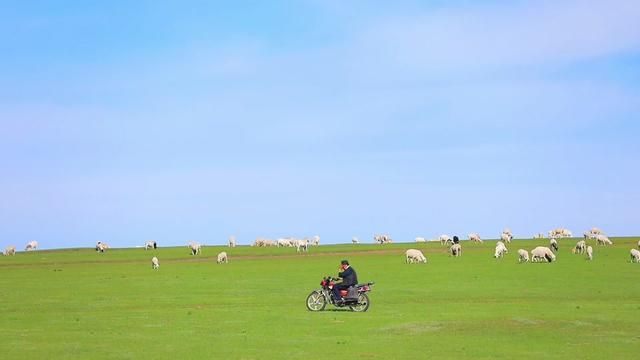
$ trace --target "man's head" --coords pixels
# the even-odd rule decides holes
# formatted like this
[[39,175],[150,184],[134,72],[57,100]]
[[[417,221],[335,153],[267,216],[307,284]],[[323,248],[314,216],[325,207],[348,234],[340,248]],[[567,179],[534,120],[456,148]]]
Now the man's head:
[[342,260],[341,263],[341,268],[344,269],[345,269],[349,267],[349,262],[346,260]]

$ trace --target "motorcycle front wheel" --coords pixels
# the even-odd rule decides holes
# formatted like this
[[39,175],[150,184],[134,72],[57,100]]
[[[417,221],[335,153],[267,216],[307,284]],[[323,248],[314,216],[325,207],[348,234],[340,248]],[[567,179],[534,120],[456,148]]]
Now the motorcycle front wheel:
[[366,293],[362,293],[358,295],[358,300],[357,304],[349,306],[352,311],[357,312],[363,312],[367,311],[370,305],[369,298],[367,294]]
[[306,300],[306,305],[309,311],[319,311],[323,310],[326,306],[326,299],[324,295],[321,291],[316,290],[310,293]]

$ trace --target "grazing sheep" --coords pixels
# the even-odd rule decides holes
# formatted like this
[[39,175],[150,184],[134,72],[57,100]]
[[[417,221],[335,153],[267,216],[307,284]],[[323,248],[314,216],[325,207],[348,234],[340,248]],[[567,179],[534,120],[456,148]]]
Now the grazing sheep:
[[159,268],[159,262],[158,258],[154,256],[151,260],[152,265],[152,269],[154,269],[154,270]]
[[448,243],[453,243],[453,241],[451,237],[448,235],[444,234],[440,236],[439,235],[439,240],[442,245],[446,245]]
[[394,243],[390,236],[385,234],[386,235],[374,235],[374,242],[380,244]]
[[501,240],[505,242],[506,243],[510,243],[513,238],[512,234],[503,232],[501,235]]
[[632,264],[633,262],[638,263],[640,262],[640,251],[636,249],[631,249],[630,252],[631,260]]
[[549,237],[560,238],[568,238],[572,237],[572,233],[570,230],[562,228],[557,228],[550,231],[549,232]]
[[308,252],[309,241],[306,238],[302,240],[294,240],[294,244],[296,248],[296,252]]
[[228,241],[228,246],[232,248],[236,247],[236,237],[232,235],[233,236],[229,236]]
[[483,242],[478,233],[472,233],[468,235],[470,241],[481,243]]
[[529,252],[523,249],[519,249],[517,252],[519,257],[518,262],[520,263],[529,261]]
[[28,243],[25,248],[25,251],[29,251],[36,250],[38,247],[38,242],[36,241],[32,241]]
[[201,253],[201,250],[202,246],[200,243],[196,242],[189,242],[188,245],[191,251],[191,255],[197,255]]
[[572,250],[572,253],[577,253],[582,254],[585,252],[586,248],[586,242],[583,240],[581,240],[577,242],[575,246]]
[[218,264],[223,263],[228,263],[228,258],[227,253],[223,251],[224,252],[220,252],[217,256],[217,262]]
[[600,245],[611,245],[613,244],[611,240],[605,235],[600,234],[595,236],[597,244]]
[[426,241],[427,240],[423,237],[416,237],[415,240],[416,243],[425,243]]
[[502,258],[507,252],[508,254],[508,250],[503,242],[499,241],[498,241],[495,248],[494,257],[497,258]]
[[145,247],[144,245],[145,250],[150,249],[156,249],[157,247],[157,243],[155,241],[151,240],[145,242]]
[[587,246],[586,251],[587,258],[588,260],[592,260],[593,258],[593,250],[592,246]]
[[552,250],[547,247],[544,247],[540,246],[535,248],[531,251],[531,261],[534,262],[543,261],[551,262],[556,260],[556,257]]
[[352,237],[352,244],[358,244],[360,243],[358,238],[356,237]]
[[4,251],[3,254],[5,256],[15,256],[16,248],[15,246],[7,246]]
[[276,240],[276,246],[279,247],[290,247],[294,246],[292,239],[288,238],[280,238]]
[[261,247],[273,246],[277,246],[277,242],[273,240],[261,238],[257,238],[252,246]]
[[424,255],[420,250],[414,249],[408,249],[405,253],[406,259],[406,263],[411,263],[418,262],[426,263],[427,261],[426,257]]
[[600,229],[596,227],[594,227],[590,229],[589,232],[594,235],[600,235],[600,234],[604,235],[604,232]]
[[98,241],[95,248],[97,252],[104,253],[106,250],[110,248],[108,244],[103,242]]
[[558,250],[559,249],[557,240],[555,238],[551,238],[550,241],[550,249],[551,247],[552,251],[557,252]]
[[460,244],[453,244],[450,248],[450,252],[452,256],[457,257],[461,256],[462,249]]

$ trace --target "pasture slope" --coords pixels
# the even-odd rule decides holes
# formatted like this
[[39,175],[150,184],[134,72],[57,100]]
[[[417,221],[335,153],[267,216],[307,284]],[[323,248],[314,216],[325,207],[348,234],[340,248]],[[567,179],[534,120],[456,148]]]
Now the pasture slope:
[[[518,240],[509,245],[509,254],[502,260],[493,259],[494,240],[478,244],[463,242],[463,256],[452,259],[441,244],[339,245],[312,247],[309,254],[297,255],[293,249],[239,247],[227,250],[231,262],[226,265],[215,265],[215,256],[223,247],[204,247],[202,256],[189,256],[187,248],[116,249],[100,254],[91,249],[21,252],[14,257],[0,257],[0,345],[3,359],[302,359],[312,358],[389,359],[637,359],[640,353],[640,264],[629,263],[629,249],[637,246],[638,238],[613,238],[613,247],[595,247],[595,259],[590,262],[570,252],[577,239],[561,239],[557,263],[518,265],[516,249],[546,245],[548,240]],[[377,281],[371,295],[372,306],[366,314],[332,309],[314,314],[305,308],[305,298],[318,284],[323,275],[335,273],[340,259],[348,257],[362,281]],[[404,265],[403,250],[412,247],[423,249],[429,264]],[[155,254],[160,260],[160,269],[154,272],[149,261]]]

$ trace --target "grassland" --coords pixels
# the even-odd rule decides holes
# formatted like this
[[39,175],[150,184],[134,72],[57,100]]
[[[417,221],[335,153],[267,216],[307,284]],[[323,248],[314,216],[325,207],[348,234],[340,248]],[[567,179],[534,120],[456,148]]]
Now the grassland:
[[[215,359],[296,359],[315,358],[397,359],[454,358],[497,359],[535,358],[540,359],[636,359],[640,353],[640,264],[629,263],[629,249],[637,244],[638,238],[613,238],[614,247],[595,247],[595,259],[591,262],[569,252],[576,240],[561,240],[558,261],[551,264],[517,264],[516,250],[546,244],[546,240],[514,240],[506,259],[492,259],[494,241],[480,245],[463,242],[463,257],[451,258],[440,244],[344,245],[312,247],[308,255],[296,255],[292,249],[238,247],[229,250],[230,264],[215,265],[215,255],[223,248],[205,247],[201,256],[189,256],[187,248],[115,249],[100,255],[92,249],[80,249],[19,253],[14,257],[0,257],[0,346],[3,359]],[[322,276],[335,273],[340,259],[348,257],[362,281],[375,281],[369,312],[359,313],[332,309],[317,313],[307,311],[304,298],[317,287]],[[429,260],[428,264],[405,265],[402,253],[409,247],[421,248]],[[152,271],[149,260],[154,254],[160,258],[160,270]]]

